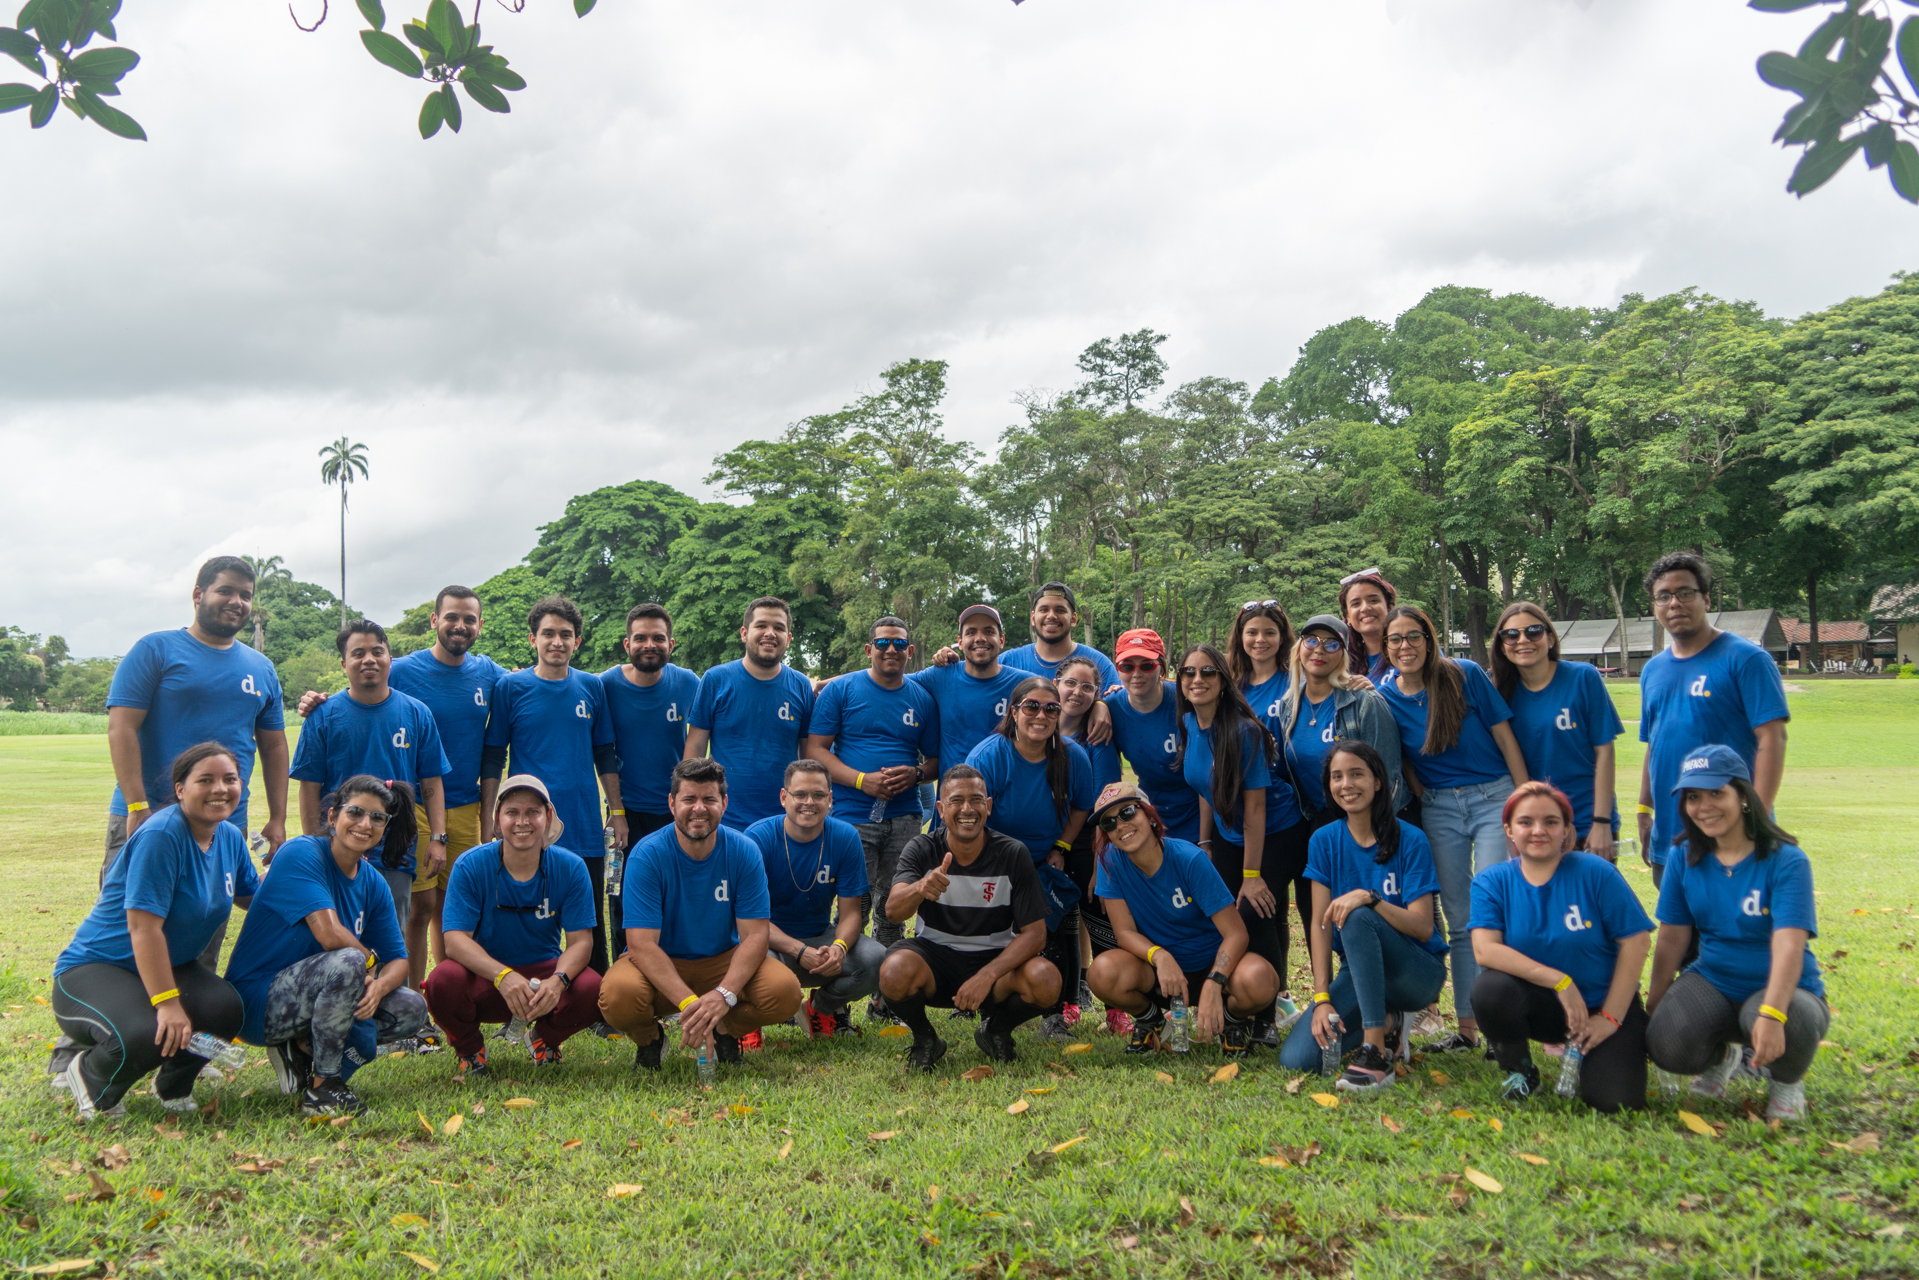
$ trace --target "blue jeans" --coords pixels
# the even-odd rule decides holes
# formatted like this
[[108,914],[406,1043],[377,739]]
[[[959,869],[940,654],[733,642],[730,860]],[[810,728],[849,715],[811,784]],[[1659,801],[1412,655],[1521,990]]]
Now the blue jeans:
[[1421,800],[1422,828],[1431,846],[1440,888],[1440,897],[1451,954],[1455,1012],[1459,1019],[1471,1019],[1471,991],[1479,970],[1473,958],[1468,925],[1471,912],[1471,884],[1475,875],[1511,857],[1501,821],[1502,808],[1515,787],[1509,777],[1490,782],[1451,788],[1426,788]]
[[[1340,1054],[1355,1050],[1363,1040],[1363,1029],[1384,1027],[1389,1012],[1407,1012],[1423,1009],[1435,999],[1445,983],[1446,969],[1443,959],[1398,930],[1371,908],[1360,908],[1350,913],[1339,934],[1345,952],[1345,963],[1329,989],[1330,1003],[1344,1026]],[[1312,1034],[1311,1011],[1295,1023],[1280,1052],[1280,1064],[1293,1071],[1319,1072],[1322,1050]]]

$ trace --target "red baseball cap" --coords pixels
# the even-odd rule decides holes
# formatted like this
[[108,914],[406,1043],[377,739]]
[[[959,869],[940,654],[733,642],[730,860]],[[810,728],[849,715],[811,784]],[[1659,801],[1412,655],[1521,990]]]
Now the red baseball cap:
[[1165,656],[1164,644],[1158,633],[1150,629],[1142,628],[1125,631],[1118,637],[1115,654],[1116,661],[1130,657],[1147,657],[1163,664]]

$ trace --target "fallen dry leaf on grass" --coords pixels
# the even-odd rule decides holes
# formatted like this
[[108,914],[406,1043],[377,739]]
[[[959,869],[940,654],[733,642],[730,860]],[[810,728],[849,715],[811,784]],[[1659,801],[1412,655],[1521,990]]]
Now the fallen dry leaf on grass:
[[1289,1162],[1282,1157],[1274,1155],[1259,1156],[1255,1162],[1262,1166],[1280,1168],[1291,1167]]
[[1294,1147],[1280,1146],[1274,1156],[1260,1158],[1259,1163],[1271,1167],[1306,1167],[1313,1158],[1321,1154],[1320,1144],[1315,1141],[1304,1147]]
[[1496,1117],[1488,1118],[1488,1125],[1496,1132],[1503,1132],[1504,1127],[1503,1121]]
[[1078,1078],[1077,1073],[1060,1061],[1050,1059],[1042,1063],[1046,1069],[1056,1075],[1069,1078]]
[[1130,1250],[1137,1248],[1139,1241],[1138,1237],[1134,1235],[1125,1235],[1118,1238],[1117,1242],[1120,1248]]
[[536,1100],[524,1097],[516,1097],[505,1100],[501,1105],[506,1108],[514,1110],[530,1108],[538,1105]]
[[1188,1198],[1182,1196],[1179,1201],[1180,1211],[1176,1226],[1183,1228],[1189,1226],[1196,1220],[1196,1211]]
[[446,1120],[441,1127],[441,1133],[446,1136],[456,1135],[462,1128],[464,1121],[464,1115],[455,1113]]
[[76,1203],[85,1201],[98,1202],[110,1202],[115,1198],[116,1192],[98,1172],[88,1169],[84,1171],[89,1183],[89,1190],[76,1193],[63,1197],[67,1203]]
[[1464,1178],[1480,1189],[1495,1194],[1503,1193],[1503,1185],[1490,1176],[1474,1168],[1466,1167],[1463,1171]]
[[579,1148],[582,1144],[583,1140],[576,1138],[563,1141],[560,1149],[563,1151],[570,1151]]
[[922,1248],[929,1248],[937,1246],[940,1242],[939,1236],[929,1230],[922,1230],[919,1234],[917,1241]]
[[1061,1051],[1063,1055],[1077,1054],[1091,1052],[1094,1046],[1088,1043],[1073,1043],[1065,1046]]
[[1210,1078],[1210,1083],[1217,1084],[1229,1082],[1238,1076],[1240,1069],[1238,1062],[1228,1062],[1219,1068]]
[[1029,1110],[1032,1104],[1027,1100],[1022,1098],[1007,1106],[1006,1111],[1008,1115],[1019,1115]]
[[424,1116],[423,1112],[416,1111],[416,1118],[420,1126],[429,1138],[436,1137],[436,1132],[431,1122]]
[[971,1082],[978,1082],[991,1078],[996,1074],[994,1068],[989,1065],[979,1065],[960,1074],[962,1079]]
[[116,1143],[101,1150],[96,1158],[100,1165],[110,1171],[117,1171],[126,1167],[130,1160],[130,1156],[124,1145]]
[[1889,1237],[1896,1238],[1902,1236],[1906,1232],[1905,1224],[1890,1224],[1871,1233],[1876,1237]]
[[755,1113],[757,1109],[741,1101],[728,1105],[725,1112],[737,1118],[741,1118]]
[[1042,1087],[1040,1088],[1028,1088],[1024,1092],[1031,1095],[1043,1095],[1051,1093],[1054,1087]]
[[869,1140],[876,1141],[887,1141],[897,1137],[900,1131],[896,1130],[869,1132],[867,1136]]
[[1050,1149],[1051,1154],[1058,1155],[1072,1147],[1089,1139],[1086,1134],[1053,1145]]
[[1844,1143],[1827,1140],[1830,1147],[1855,1154],[1861,1154],[1878,1151],[1880,1147],[1880,1135],[1876,1132],[1865,1132]]
[[393,1215],[390,1220],[391,1225],[397,1228],[403,1228],[427,1225],[427,1219],[419,1214],[405,1213]]
[[1389,1115],[1382,1114],[1380,1118],[1382,1126],[1394,1134],[1398,1134],[1403,1132],[1403,1127]]
[[1452,1082],[1450,1076],[1445,1073],[1435,1070],[1430,1070],[1429,1074],[1434,1085],[1441,1086],[1449,1085]]
[[1156,1081],[1162,1083],[1175,1083],[1175,1077],[1166,1072],[1156,1070],[1154,1074]]
[[1717,1133],[1713,1126],[1698,1115],[1683,1109],[1677,1111],[1678,1118],[1691,1131],[1704,1137],[1716,1137]]
[[1546,1166],[1550,1163],[1545,1157],[1530,1153],[1518,1153],[1518,1158],[1527,1163],[1538,1166]]
[[1312,1100],[1322,1107],[1329,1108],[1337,1108],[1340,1104],[1340,1099],[1336,1094],[1320,1092],[1311,1095]]
[[1470,1199],[1471,1192],[1468,1184],[1462,1180],[1454,1183],[1450,1189],[1448,1198],[1455,1207],[1463,1209]]
[[25,1275],[39,1277],[69,1274],[93,1269],[96,1265],[96,1260],[90,1257],[63,1260],[25,1269]]
[[1470,1119],[1474,1117],[1474,1113],[1468,1109],[1462,1108],[1455,1108],[1449,1114],[1456,1119]]
[[172,1141],[183,1141],[187,1136],[184,1131],[164,1124],[157,1124],[152,1127],[156,1134],[164,1139]]
[[622,1199],[631,1197],[643,1191],[643,1186],[638,1184],[616,1183],[607,1188],[606,1197],[612,1199]]
[[776,1161],[784,1161],[790,1154],[794,1145],[794,1140],[790,1138],[781,1146],[776,1155]]
[[927,1192],[928,1200],[932,1203],[937,1203],[941,1197],[941,1188],[937,1185],[928,1185]]
[[150,1201],[157,1203],[164,1200],[167,1193],[165,1189],[151,1188],[143,1192],[144,1197]]
[[340,1128],[344,1128],[350,1125],[356,1117],[349,1115],[343,1115],[331,1118],[328,1122],[330,1127]]
[[440,1270],[439,1264],[433,1260],[423,1255],[408,1251],[397,1251],[403,1256],[407,1258],[420,1267],[432,1274],[437,1274]]
[[1285,1091],[1290,1095],[1297,1095],[1300,1091],[1307,1077],[1303,1076],[1298,1076],[1289,1081],[1285,1087]]
[[879,1029],[876,1034],[881,1037],[906,1037],[912,1034],[911,1030],[904,1026],[890,1024]]

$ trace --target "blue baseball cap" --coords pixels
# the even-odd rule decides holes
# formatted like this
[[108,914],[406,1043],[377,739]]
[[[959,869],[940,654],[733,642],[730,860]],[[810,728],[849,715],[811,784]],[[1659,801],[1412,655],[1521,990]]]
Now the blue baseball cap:
[[1715,744],[1699,747],[1688,753],[1682,762],[1678,777],[1670,793],[1677,797],[1685,789],[1718,790],[1735,778],[1751,783],[1751,773],[1744,759],[1730,747]]

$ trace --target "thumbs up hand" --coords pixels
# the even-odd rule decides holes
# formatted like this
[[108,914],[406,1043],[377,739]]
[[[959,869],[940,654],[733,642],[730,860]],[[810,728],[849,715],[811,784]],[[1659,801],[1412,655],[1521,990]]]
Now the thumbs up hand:
[[945,856],[941,865],[927,874],[920,883],[919,891],[922,898],[936,901],[949,887],[949,879],[946,873],[951,867],[954,855],[949,851]]

